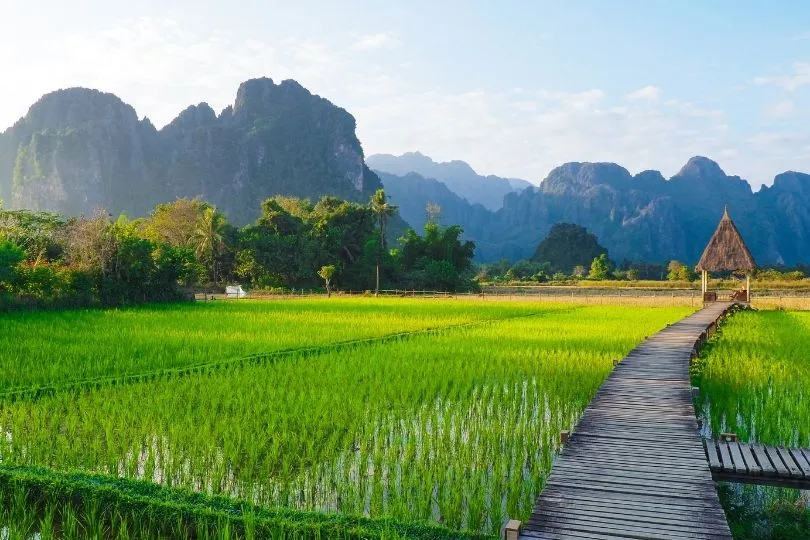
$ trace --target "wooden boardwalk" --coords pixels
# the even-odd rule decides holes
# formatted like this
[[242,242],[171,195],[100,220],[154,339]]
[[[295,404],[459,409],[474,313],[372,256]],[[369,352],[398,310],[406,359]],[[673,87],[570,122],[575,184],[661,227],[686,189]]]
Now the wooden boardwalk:
[[671,539],[680,538],[732,538],[719,500],[699,432],[693,406],[689,370],[690,360],[695,348],[715,326],[717,320],[734,304],[718,301],[670,326],[640,344],[617,366],[593,398],[560,455],[556,458],[552,471],[529,520],[523,526],[520,535],[522,539],[603,538]]
[[718,481],[749,483],[810,490],[810,449],[777,447],[726,441],[708,440],[704,442],[707,457],[713,478]]

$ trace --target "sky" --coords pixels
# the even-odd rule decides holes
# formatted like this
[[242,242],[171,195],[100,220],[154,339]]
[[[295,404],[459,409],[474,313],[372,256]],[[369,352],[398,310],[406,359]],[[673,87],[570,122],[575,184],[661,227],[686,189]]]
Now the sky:
[[465,160],[481,174],[520,177],[538,184],[552,168],[568,161],[612,161],[635,173],[654,168],[671,177],[692,155],[710,156],[728,173],[747,178],[755,189],[786,169],[810,172],[810,3],[805,0],[757,1],[626,1],[458,0],[393,2],[365,1],[190,0],[122,2],[91,0],[0,0],[0,130],[15,123],[42,94],[61,88],[83,86],[115,93],[160,128],[189,105],[207,101],[216,111],[232,104],[240,81],[265,75],[277,82],[290,78],[352,113],[357,121],[357,133],[366,154],[420,151],[438,161]]

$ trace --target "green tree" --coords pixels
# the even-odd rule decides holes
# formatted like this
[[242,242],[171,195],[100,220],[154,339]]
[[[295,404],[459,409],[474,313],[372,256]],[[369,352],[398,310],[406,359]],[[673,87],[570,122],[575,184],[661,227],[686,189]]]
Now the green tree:
[[204,213],[212,206],[197,199],[179,198],[174,201],[157,205],[148,218],[143,221],[142,226],[144,236],[153,242],[181,248],[190,247],[195,247],[200,223],[204,218]]
[[541,263],[528,260],[520,260],[510,267],[504,276],[510,280],[528,280],[543,281],[549,272],[550,268],[549,262]]
[[4,240],[0,242],[0,290],[5,289],[10,289],[12,281],[14,280],[16,273],[16,267],[25,257],[24,251],[11,241]]
[[401,249],[396,253],[396,261],[402,270],[401,281],[405,287],[442,290],[453,292],[461,290],[469,290],[475,286],[472,280],[472,261],[475,246],[473,242],[460,240],[462,229],[458,226],[442,227],[435,223],[427,223],[424,228],[424,236],[420,236],[410,228],[400,240]]
[[375,295],[379,293],[380,279],[380,261],[382,254],[386,249],[385,230],[389,218],[395,215],[397,211],[397,207],[388,203],[385,193],[383,189],[378,189],[372,196],[370,200],[370,207],[378,222],[378,227],[379,237],[377,249],[376,268]]
[[35,266],[42,262],[58,259],[62,254],[62,247],[60,235],[66,224],[65,219],[57,214],[48,212],[36,212],[28,210],[6,210],[0,206],[0,240],[7,240],[12,242],[22,249],[26,259]]
[[318,274],[324,281],[327,292],[327,296],[331,298],[331,281],[336,271],[336,265],[323,265],[318,272]]
[[207,206],[198,217],[190,240],[195,250],[197,260],[203,262],[210,268],[212,283],[217,284],[217,273],[218,259],[224,247],[224,238],[226,221],[223,215],[216,211],[215,207]]
[[275,197],[262,202],[262,214],[256,224],[242,229],[239,234],[239,248],[236,258],[236,274],[250,280],[254,286],[263,287],[317,285],[317,268],[334,263],[342,284],[352,287],[368,287],[371,283],[371,274],[378,252],[366,253],[370,239],[378,237],[374,232],[375,217],[370,207],[326,196],[313,206],[309,201],[287,197]]
[[696,278],[696,274],[691,268],[680,262],[672,259],[667,266],[667,279],[671,281],[692,281]]
[[315,206],[304,222],[310,229],[311,236],[317,244],[315,268],[332,263],[338,268],[341,283],[346,287],[365,289],[370,288],[371,273],[380,253],[380,274],[385,275],[390,257],[383,251],[375,251],[370,259],[366,252],[367,244],[374,238],[376,250],[378,238],[374,231],[375,217],[369,206],[361,205],[331,197],[323,197]]
[[589,274],[589,278],[595,280],[602,280],[607,279],[611,271],[611,266],[606,254],[604,253],[593,259],[591,264]]
[[532,258],[535,262],[550,262],[550,272],[570,272],[577,266],[588,266],[596,258],[603,254],[607,255],[607,250],[599,244],[597,238],[583,227],[569,223],[560,223],[553,226],[546,237],[538,246]]

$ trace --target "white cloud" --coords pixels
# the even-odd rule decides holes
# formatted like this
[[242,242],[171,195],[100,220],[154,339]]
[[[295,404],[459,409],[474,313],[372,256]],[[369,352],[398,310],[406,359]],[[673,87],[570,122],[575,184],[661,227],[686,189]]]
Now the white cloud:
[[765,111],[766,116],[776,119],[788,118],[794,115],[795,111],[795,103],[789,99],[788,100],[784,100],[767,107]]
[[400,42],[391,35],[387,33],[376,33],[362,36],[351,45],[351,50],[373,50],[391,46]]
[[764,77],[766,76],[754,77],[753,82],[758,85],[775,85],[792,92],[803,86],[810,85],[810,62],[795,62],[793,65],[794,73],[782,76],[774,76]]
[[633,101],[641,100],[650,101],[654,101],[658,100],[661,92],[661,89],[657,87],[648,85],[642,88],[636,90],[626,95],[626,99]]

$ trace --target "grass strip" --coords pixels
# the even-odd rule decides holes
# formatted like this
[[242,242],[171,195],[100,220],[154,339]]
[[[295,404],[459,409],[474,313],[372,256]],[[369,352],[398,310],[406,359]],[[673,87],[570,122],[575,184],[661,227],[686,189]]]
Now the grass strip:
[[[221,537],[226,529],[232,538],[339,539],[484,539],[492,536],[453,530],[435,524],[416,522],[406,522],[383,518],[373,519],[341,514],[262,508],[245,501],[219,496],[212,496],[179,488],[166,488],[147,482],[79,472],[61,473],[46,468],[0,465],[0,490],[6,520],[10,528],[31,534],[54,528],[64,531],[75,528],[81,534],[89,534],[96,530],[131,530],[133,538],[145,533],[152,538],[166,536],[177,538]],[[70,518],[76,521],[75,526],[67,522]]]

